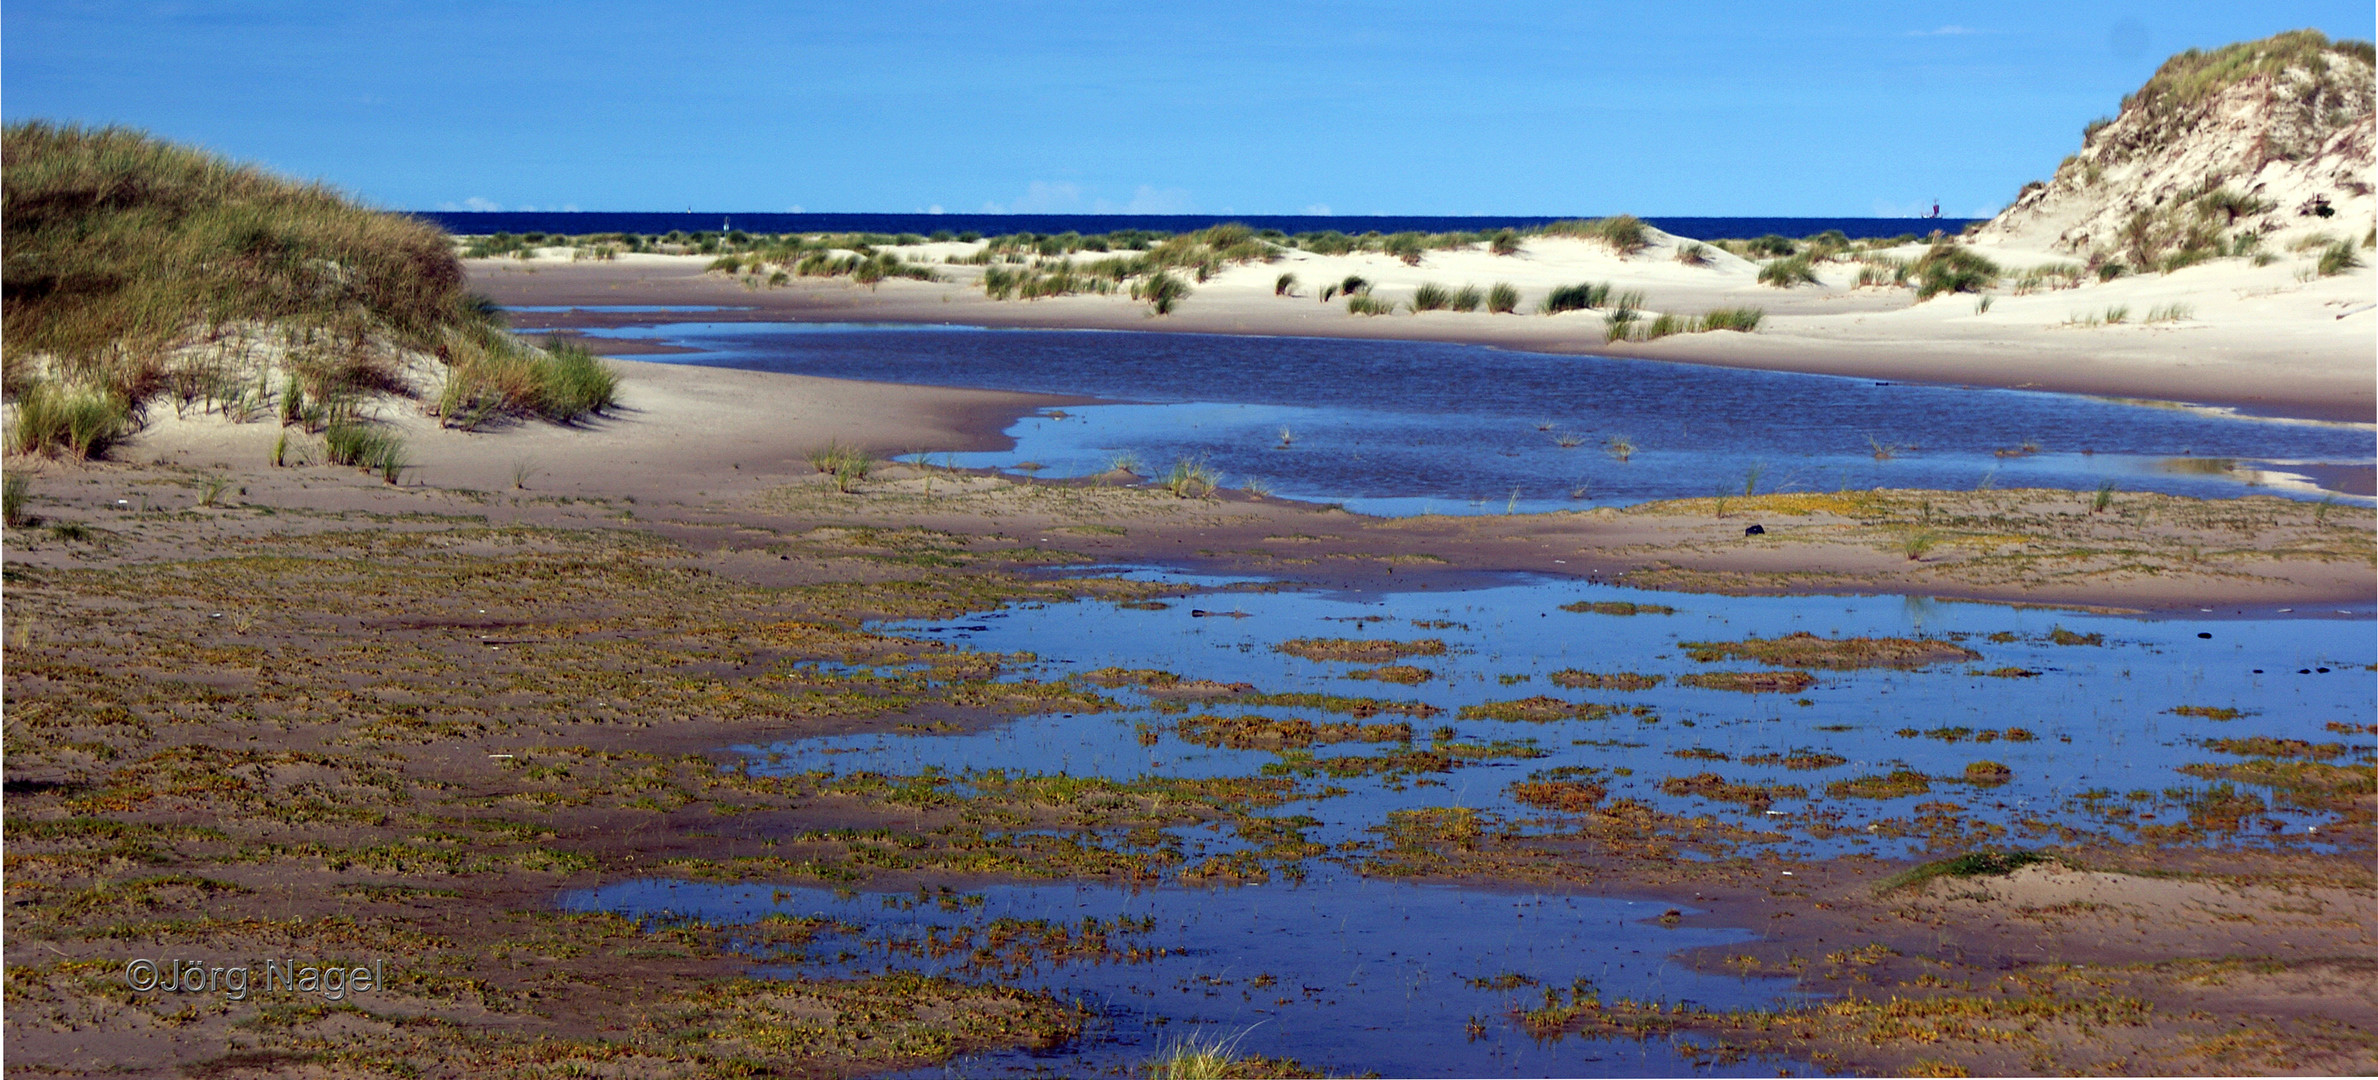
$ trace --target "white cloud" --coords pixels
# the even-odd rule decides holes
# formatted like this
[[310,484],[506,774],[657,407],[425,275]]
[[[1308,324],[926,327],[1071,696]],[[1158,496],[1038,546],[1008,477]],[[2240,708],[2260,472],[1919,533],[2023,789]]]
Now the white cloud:
[[464,199],[461,203],[443,202],[439,204],[439,210],[452,211],[491,212],[500,211],[504,208],[499,204],[481,197],[474,196]]
[[571,203],[565,203],[559,209],[564,212],[579,212],[580,208],[577,204]]
[[1954,24],[1949,24],[1930,30],[1921,30],[1909,31],[1907,36],[1963,36],[1982,32],[1974,29]]
[[985,213],[1058,213],[1078,210],[1082,202],[1082,193],[1078,185],[1068,182],[1054,183],[1036,180],[1029,184],[1026,194],[1003,207],[994,202],[985,204]]
[[802,204],[790,204],[783,212],[796,214],[805,212]]
[[1334,212],[1328,204],[1322,203],[1316,203],[1304,207],[1302,212],[1306,215],[1317,216],[1334,216]]
[[925,212],[932,215],[940,215],[945,213],[943,206],[937,203],[929,206]]
[[1141,185],[1136,188],[1132,199],[1124,207],[1125,212],[1136,214],[1176,214],[1190,212],[1195,207],[1187,189],[1175,188],[1158,189],[1148,185]]

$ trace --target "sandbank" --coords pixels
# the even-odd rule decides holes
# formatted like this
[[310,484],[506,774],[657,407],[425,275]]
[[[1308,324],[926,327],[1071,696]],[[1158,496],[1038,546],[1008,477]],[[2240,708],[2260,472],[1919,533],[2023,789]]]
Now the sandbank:
[[[1972,294],[1949,294],[1918,303],[1906,288],[1855,287],[1856,263],[1818,264],[1822,284],[1783,289],[1757,284],[1755,265],[1711,248],[1706,266],[1682,266],[1673,256],[1682,239],[1662,236],[1646,251],[1624,258],[1591,241],[1535,237],[1514,257],[1475,251],[1430,252],[1417,267],[1378,253],[1330,256],[1290,251],[1277,262],[1231,266],[1199,286],[1171,315],[1159,317],[1124,296],[1079,295],[1027,301],[990,300],[973,283],[982,268],[940,262],[971,247],[930,243],[902,250],[911,261],[932,262],[942,281],[887,280],[870,288],[839,279],[802,279],[775,288],[705,270],[708,260],[694,256],[628,255],[606,262],[546,258],[469,261],[474,287],[511,306],[712,305],[733,309],[703,315],[716,320],[863,321],[1436,341],[1937,384],[2042,390],[2220,406],[2271,416],[2365,423],[2378,416],[2378,346],[2369,269],[2323,278],[2308,273],[2310,256],[2284,257],[2265,266],[2224,259],[2162,274],[1995,296],[1985,311]],[[1722,331],[1607,344],[1598,312],[1500,315],[1439,311],[1364,317],[1316,300],[1318,286],[1350,275],[1365,277],[1383,300],[1406,300],[1421,283],[1518,286],[1526,312],[1553,286],[1592,281],[1644,292],[1646,312],[1692,314],[1728,307],[1760,307],[1766,318],[1753,333]],[[519,313],[516,325],[533,330],[651,321],[655,315]],[[1987,245],[1976,249],[2009,269],[2072,261],[2054,252]],[[1290,295],[1274,295],[1283,273],[1299,278]],[[2149,316],[2176,305],[2186,314],[2150,324]],[[2108,310],[2124,312],[2123,322],[2106,325]]]

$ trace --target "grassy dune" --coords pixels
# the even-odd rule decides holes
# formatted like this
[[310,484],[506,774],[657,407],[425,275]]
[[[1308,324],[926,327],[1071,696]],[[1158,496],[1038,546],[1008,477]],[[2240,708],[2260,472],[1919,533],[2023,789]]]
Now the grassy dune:
[[592,358],[534,348],[505,333],[492,305],[471,295],[448,234],[417,219],[369,210],[321,184],[301,183],[123,128],[86,128],[33,121],[8,125],[4,138],[5,392],[18,409],[9,448],[92,457],[137,425],[151,403],[199,404],[242,419],[273,414],[320,428],[329,414],[307,414],[307,401],[331,410],[371,395],[419,393],[422,380],[438,385],[437,408],[450,421],[474,425],[500,413],[567,419],[611,404],[617,386]]

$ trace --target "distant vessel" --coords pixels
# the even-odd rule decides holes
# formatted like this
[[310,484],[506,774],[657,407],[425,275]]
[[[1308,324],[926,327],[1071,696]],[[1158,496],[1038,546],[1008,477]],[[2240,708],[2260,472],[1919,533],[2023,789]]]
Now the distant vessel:
[[1935,200],[1929,213],[1923,216],[1926,220],[1934,219],[1938,219],[1942,216],[1939,202]]

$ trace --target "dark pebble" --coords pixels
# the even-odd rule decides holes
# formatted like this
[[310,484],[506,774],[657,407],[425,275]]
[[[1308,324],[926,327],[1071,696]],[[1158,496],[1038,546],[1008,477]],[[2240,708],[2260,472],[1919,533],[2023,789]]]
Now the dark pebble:
[[2209,639],[2213,636],[2208,632],[2201,632],[2196,635],[2201,639]]

